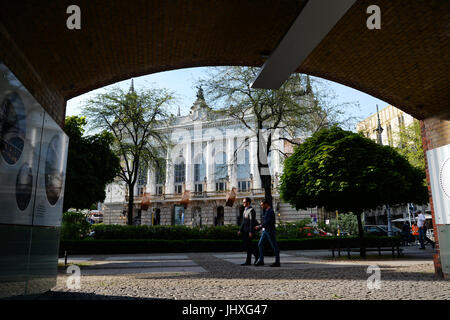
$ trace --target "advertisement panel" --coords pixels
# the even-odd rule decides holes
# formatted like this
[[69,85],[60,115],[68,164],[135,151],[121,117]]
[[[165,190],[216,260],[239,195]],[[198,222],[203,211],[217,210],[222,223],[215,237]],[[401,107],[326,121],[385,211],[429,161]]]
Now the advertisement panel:
[[61,129],[57,123],[45,112],[40,156],[39,171],[37,185],[33,225],[42,226],[61,226],[63,205],[66,167],[69,138]]
[[430,180],[436,224],[441,225],[446,225],[450,224],[450,145],[445,146],[427,151],[427,157]]
[[40,151],[42,130],[44,118],[44,110],[5,65],[0,62],[0,224],[32,225],[33,211],[38,171],[37,173]]
[[68,137],[59,126],[4,64],[0,63],[0,224],[51,226],[61,226],[65,176],[68,146]]

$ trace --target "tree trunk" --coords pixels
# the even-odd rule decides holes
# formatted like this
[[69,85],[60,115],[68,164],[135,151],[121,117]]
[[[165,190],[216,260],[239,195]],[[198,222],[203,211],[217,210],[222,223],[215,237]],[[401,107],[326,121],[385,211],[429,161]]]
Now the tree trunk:
[[[264,189],[265,195],[265,201],[266,199],[271,207],[273,206],[272,202],[273,200],[271,190],[271,176],[269,175],[261,175],[261,179],[262,185]],[[261,173],[261,170],[260,171]]]
[[134,195],[134,184],[132,185],[128,185],[129,189],[129,195],[128,204],[127,215],[128,219],[127,224],[129,225],[133,225],[133,219]]
[[271,144],[271,138],[266,142],[262,134],[262,123],[260,120],[258,123],[257,148],[257,159],[258,169],[260,176],[261,182],[264,189],[265,195],[265,199],[271,207],[273,206],[272,201],[273,200],[271,190],[272,179],[271,178],[270,171],[268,163],[268,150],[270,150]]
[[366,253],[364,239],[364,233],[362,225],[361,216],[361,212],[356,214],[357,218],[359,235],[360,251],[360,256],[364,258],[366,257]]

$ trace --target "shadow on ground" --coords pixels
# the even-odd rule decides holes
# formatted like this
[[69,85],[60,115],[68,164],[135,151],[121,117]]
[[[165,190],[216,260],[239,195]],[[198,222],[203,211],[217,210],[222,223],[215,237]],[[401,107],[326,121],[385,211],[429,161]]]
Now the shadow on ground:
[[5,299],[1,299],[11,301],[20,300],[36,301],[45,300],[106,300],[116,300],[139,301],[145,300],[152,301],[159,300],[166,301],[167,299],[150,298],[122,296],[105,295],[101,295],[93,293],[71,292],[67,292],[49,291],[43,294],[34,296],[18,296]]

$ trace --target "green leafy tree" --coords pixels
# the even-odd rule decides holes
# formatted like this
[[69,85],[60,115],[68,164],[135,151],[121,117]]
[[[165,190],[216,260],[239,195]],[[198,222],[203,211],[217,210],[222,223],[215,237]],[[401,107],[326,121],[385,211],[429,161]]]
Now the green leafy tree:
[[120,157],[121,165],[118,175],[127,185],[128,193],[128,225],[133,224],[134,191],[141,169],[153,166],[159,167],[164,161],[161,151],[166,149],[170,145],[168,136],[161,128],[169,124],[172,119],[166,109],[174,99],[173,95],[164,89],[153,88],[145,90],[134,90],[133,84],[127,93],[119,87],[114,87],[105,93],[97,94],[94,98],[90,99],[83,111],[87,118],[91,120],[90,124],[93,129],[98,129],[110,132],[114,138],[111,145],[116,154]]
[[88,236],[91,229],[91,224],[86,220],[86,216],[82,213],[78,211],[71,211],[69,212],[64,212],[63,215],[61,227],[61,239],[70,240],[79,240],[84,238]]
[[358,234],[358,223],[356,215],[352,214],[339,214],[338,219],[330,219],[330,222],[328,228],[329,232],[334,233],[332,234],[337,234],[338,226],[339,224],[339,228],[341,232],[346,232],[351,235],[355,235]]
[[423,149],[422,144],[422,140],[420,124],[418,120],[414,120],[411,124],[401,129],[397,134],[397,141],[399,141],[399,146],[395,149],[401,154],[414,166],[421,169],[425,173],[425,158]]
[[379,145],[359,134],[343,130],[336,126],[329,129],[320,130],[295,149],[293,155],[286,159],[284,165],[284,170],[281,180],[280,191],[282,199],[297,208],[322,207],[330,211],[338,210],[355,214],[357,218],[359,235],[361,242],[361,256],[365,257],[364,236],[361,219],[361,215],[364,210],[387,204],[391,205],[412,202],[423,205],[428,199],[428,191],[423,181],[423,172],[412,165],[392,147]]
[[106,185],[114,180],[120,169],[120,160],[110,148],[113,141],[113,137],[109,132],[104,132],[89,136],[84,135],[84,128],[88,121],[83,117],[74,116],[66,118],[64,130],[69,137],[69,143],[65,189],[64,202],[64,212],[70,208],[81,209],[87,209],[92,207],[92,205],[104,200],[106,195],[105,190]]

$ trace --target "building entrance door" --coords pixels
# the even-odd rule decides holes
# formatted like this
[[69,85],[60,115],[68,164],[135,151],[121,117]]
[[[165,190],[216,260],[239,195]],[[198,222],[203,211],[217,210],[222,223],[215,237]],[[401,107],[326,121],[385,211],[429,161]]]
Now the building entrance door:
[[223,206],[219,206],[218,208],[217,206],[217,213],[215,221],[215,226],[223,226],[224,224],[224,208]]

